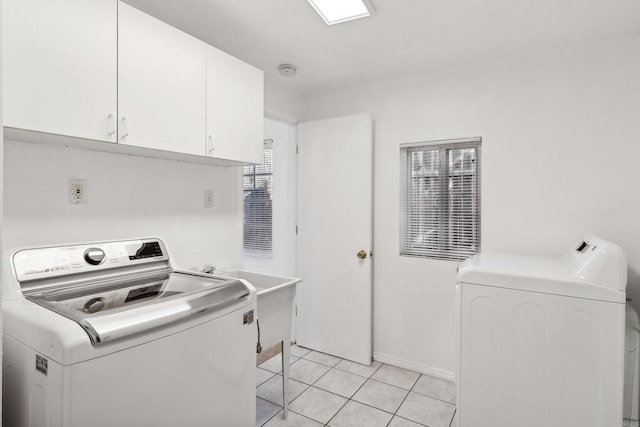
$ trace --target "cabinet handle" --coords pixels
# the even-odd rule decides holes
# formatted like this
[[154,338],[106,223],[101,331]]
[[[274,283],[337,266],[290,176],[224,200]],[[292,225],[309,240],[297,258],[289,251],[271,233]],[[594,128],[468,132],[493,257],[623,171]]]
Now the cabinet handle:
[[207,138],[207,155],[212,155],[215,149],[213,142],[213,134],[209,134]]
[[115,135],[116,135],[117,129],[117,122],[116,115],[112,113],[110,113],[108,117],[111,120],[112,130],[107,134],[111,137]]
[[124,116],[123,116],[121,122],[122,120],[122,139],[123,139],[129,136],[129,122],[128,117]]

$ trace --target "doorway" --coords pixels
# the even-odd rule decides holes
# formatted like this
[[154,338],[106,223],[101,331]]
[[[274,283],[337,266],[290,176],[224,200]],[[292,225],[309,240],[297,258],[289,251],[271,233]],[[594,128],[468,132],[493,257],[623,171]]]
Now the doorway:
[[[296,272],[296,132],[295,126],[275,119],[265,118],[264,125],[265,157],[268,161],[263,166],[243,167],[243,190],[245,217],[245,233],[243,262],[245,270],[290,277],[295,276]],[[264,195],[256,198],[259,203],[253,203],[246,198],[251,197],[252,190],[258,190],[266,184],[267,196],[271,204],[267,209],[262,209],[252,218],[247,217],[247,210],[256,214],[257,206],[264,207]],[[255,232],[253,237],[246,238],[251,231]],[[254,227],[257,222],[263,223],[258,227]],[[252,176],[250,168],[254,168]],[[270,220],[262,217],[270,216]],[[264,230],[270,226],[272,230]],[[259,232],[261,237],[255,237]]]

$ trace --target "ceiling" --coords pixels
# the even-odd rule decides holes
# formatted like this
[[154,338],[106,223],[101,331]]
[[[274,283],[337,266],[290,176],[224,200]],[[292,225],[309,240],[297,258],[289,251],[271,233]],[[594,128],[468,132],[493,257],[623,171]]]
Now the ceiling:
[[[640,35],[640,0],[371,0],[377,13],[372,17],[328,27],[305,0],[125,0],[130,4],[207,42],[265,71],[265,79],[278,80],[302,95],[311,95],[380,81],[475,61],[514,55],[526,50],[579,40],[628,34]],[[297,65],[298,73],[294,78],[279,76],[278,67],[283,62]]]

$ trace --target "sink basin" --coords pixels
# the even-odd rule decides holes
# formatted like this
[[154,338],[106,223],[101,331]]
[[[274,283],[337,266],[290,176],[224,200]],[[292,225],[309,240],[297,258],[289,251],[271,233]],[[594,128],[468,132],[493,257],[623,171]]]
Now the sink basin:
[[263,350],[280,343],[283,370],[282,375],[283,409],[282,418],[287,420],[289,396],[289,377],[291,336],[294,298],[296,294],[296,285],[302,279],[277,276],[241,270],[232,270],[228,271],[215,271],[218,275],[245,280],[257,289],[257,314],[259,329],[259,341]]
[[216,271],[216,274],[245,280],[257,289],[257,314],[260,330],[260,341],[263,350],[282,341],[289,343],[291,336],[293,309],[293,301],[296,294],[296,285],[302,279],[271,275],[241,270],[231,270],[227,271]]

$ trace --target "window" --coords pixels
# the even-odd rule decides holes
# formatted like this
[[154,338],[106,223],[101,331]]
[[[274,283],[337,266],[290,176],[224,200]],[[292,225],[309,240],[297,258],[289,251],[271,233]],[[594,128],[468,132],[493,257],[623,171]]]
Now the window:
[[401,149],[401,161],[402,203],[400,255],[416,256],[450,260],[462,260],[478,252],[480,245],[480,154],[481,138],[441,141],[416,144],[402,144]]
[[272,222],[273,158],[272,140],[265,140],[264,145],[262,165],[244,166],[243,177],[244,199],[244,231],[243,246],[245,255],[266,258],[272,258]]

